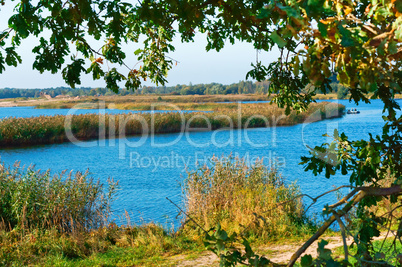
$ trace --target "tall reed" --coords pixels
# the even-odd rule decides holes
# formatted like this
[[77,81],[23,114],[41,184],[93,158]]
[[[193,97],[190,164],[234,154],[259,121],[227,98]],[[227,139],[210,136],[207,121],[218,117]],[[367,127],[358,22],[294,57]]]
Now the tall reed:
[[259,160],[252,166],[248,166],[244,160],[231,157],[213,158],[210,166],[205,166],[196,171],[189,173],[184,188],[184,193],[186,201],[186,209],[192,220],[188,220],[187,224],[194,226],[193,220],[206,229],[220,224],[225,231],[243,233],[256,236],[260,239],[273,239],[300,235],[309,231],[310,222],[304,214],[303,203],[297,197],[300,193],[299,188],[295,183],[290,184],[286,183],[283,177],[274,169],[269,169]]
[[0,227],[6,230],[12,230],[16,228],[23,229],[47,229],[56,228],[59,232],[86,231],[101,227],[105,224],[110,213],[110,206],[113,199],[117,183],[109,181],[108,188],[90,178],[87,173],[67,174],[63,173],[53,176],[50,175],[49,171],[43,172],[30,167],[25,170],[17,164],[13,167],[7,167],[3,164],[0,164]]

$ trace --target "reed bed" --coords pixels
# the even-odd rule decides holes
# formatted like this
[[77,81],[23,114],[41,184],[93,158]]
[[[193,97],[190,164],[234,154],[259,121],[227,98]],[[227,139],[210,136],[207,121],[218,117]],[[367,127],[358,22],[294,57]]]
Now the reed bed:
[[[27,118],[7,118],[0,121],[0,147],[6,147],[25,146],[66,142],[74,140],[88,140],[98,138],[112,138],[153,133],[172,133],[184,131],[205,130],[213,130],[221,128],[241,128],[272,127],[302,123],[306,121],[316,121],[328,118],[343,116],[345,106],[332,103],[323,102],[310,105],[307,111],[300,113],[293,111],[286,117],[284,110],[273,105],[263,104],[243,104],[239,106],[235,104],[214,104],[213,112],[196,112],[188,113],[182,112],[152,113],[134,113],[114,115],[107,114],[103,115],[96,114],[44,116]],[[193,104],[186,104],[193,109],[198,107]],[[163,109],[163,103],[159,108]]]
[[[81,266],[76,260],[84,260],[97,255],[102,260],[110,256],[115,264],[121,260],[123,266],[141,266],[155,256],[160,259],[167,251],[172,254],[194,249],[200,249],[201,244],[188,242],[189,238],[172,232],[156,224],[118,226],[110,220],[110,204],[115,196],[117,184],[110,180],[106,187],[90,178],[86,173],[67,174],[61,173],[52,177],[48,172],[43,172],[32,167],[22,168],[18,163],[9,168],[0,163],[0,266],[39,266],[70,265]],[[131,255],[129,259],[125,258],[118,254],[123,249]],[[106,257],[101,254],[108,252]],[[90,267],[94,264],[84,264]]]
[[187,230],[191,229],[190,225],[194,226],[194,221],[206,230],[219,224],[229,233],[241,233],[249,237],[256,237],[260,241],[269,241],[311,233],[313,225],[304,214],[304,209],[301,200],[297,197],[300,193],[299,187],[295,184],[287,184],[282,176],[274,169],[269,169],[260,161],[249,167],[244,160],[230,157],[212,158],[211,164],[189,174],[184,187],[186,210],[191,219],[187,221]]
[[48,229],[55,228],[61,232],[87,231],[101,227],[107,222],[110,211],[110,207],[117,184],[110,180],[107,190],[98,182],[89,177],[87,173],[66,174],[64,173],[52,177],[49,172],[36,171],[32,166],[25,170],[16,163],[13,168],[0,164],[0,229],[10,230],[17,229]]

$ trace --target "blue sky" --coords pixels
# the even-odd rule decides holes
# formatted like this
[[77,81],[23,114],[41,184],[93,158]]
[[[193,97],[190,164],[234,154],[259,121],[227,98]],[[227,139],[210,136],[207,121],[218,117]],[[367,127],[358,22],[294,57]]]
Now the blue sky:
[[[216,82],[226,84],[234,83],[245,79],[246,74],[251,68],[251,63],[256,61],[256,52],[251,44],[243,43],[238,43],[234,45],[229,44],[219,52],[214,51],[206,52],[205,48],[206,44],[206,37],[198,33],[193,43],[181,43],[178,37],[172,44],[176,47],[176,51],[168,55],[180,62],[169,72],[167,85],[207,83]],[[0,88],[8,87],[15,88],[44,88],[51,87],[66,86],[59,73],[54,75],[45,72],[41,74],[37,71],[32,70],[32,64],[34,60],[34,56],[31,51],[33,47],[37,42],[35,38],[31,37],[23,41],[22,45],[18,50],[24,62],[16,68],[10,66],[0,76]],[[12,14],[12,10],[16,2],[6,1],[6,5],[0,8],[0,32],[7,28],[7,23],[8,19]],[[91,75],[84,75],[81,86],[90,87],[104,87],[105,84],[103,80],[93,81]],[[130,44],[125,51],[128,58],[127,62],[136,64],[136,57],[131,53],[139,47],[138,44]],[[264,63],[268,63],[274,60],[278,57],[278,51],[268,53],[260,53],[259,58]],[[126,73],[126,68],[121,70]],[[149,81],[146,85],[152,85]],[[138,47],[134,49],[130,46]]]

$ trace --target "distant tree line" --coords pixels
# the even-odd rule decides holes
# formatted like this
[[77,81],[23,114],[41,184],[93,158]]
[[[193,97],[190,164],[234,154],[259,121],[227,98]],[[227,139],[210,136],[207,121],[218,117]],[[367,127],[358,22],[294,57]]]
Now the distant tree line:
[[81,96],[117,95],[142,94],[160,94],[183,95],[202,95],[225,94],[268,94],[269,81],[262,82],[240,81],[241,82],[228,85],[223,85],[218,83],[202,84],[190,85],[163,86],[155,87],[149,86],[145,86],[135,91],[122,89],[117,94],[105,88],[98,88],[84,87],[73,89],[69,87],[63,87],[40,89],[28,89],[6,88],[0,89],[0,99],[9,98],[33,98],[40,97],[41,93],[47,94],[53,97],[60,95],[67,95],[72,97]]
[[[112,91],[105,88],[98,88],[84,87],[73,89],[69,87],[63,87],[40,89],[24,89],[8,88],[0,89],[0,99],[9,98],[35,98],[40,97],[41,93],[45,93],[53,97],[60,95],[67,95],[71,97],[82,96],[97,96],[120,95],[138,95],[153,94],[160,95],[164,94],[177,95],[195,95],[236,94],[268,94],[269,81],[258,82],[244,81],[227,85],[223,85],[218,83],[200,84],[193,85],[193,84],[186,85],[166,86],[152,87],[154,86],[145,86],[135,91],[122,89],[117,94]],[[337,93],[339,99],[345,98],[348,92],[347,88],[339,84],[335,77],[331,85],[334,93]]]

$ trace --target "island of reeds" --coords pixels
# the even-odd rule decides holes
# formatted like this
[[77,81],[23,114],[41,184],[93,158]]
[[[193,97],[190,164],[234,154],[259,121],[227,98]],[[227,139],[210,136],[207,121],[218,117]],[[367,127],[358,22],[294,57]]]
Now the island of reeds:
[[[115,138],[133,135],[140,135],[152,133],[174,133],[186,131],[214,130],[224,128],[231,129],[282,126],[314,121],[343,116],[345,107],[339,104],[324,102],[311,104],[307,111],[301,112],[292,111],[289,115],[285,115],[285,110],[273,104],[265,103],[242,104],[238,103],[177,103],[173,104],[165,102],[151,103],[143,103],[121,104],[117,103],[114,107],[136,110],[164,110],[168,112],[158,113],[134,113],[114,115],[106,114],[101,115],[97,114],[44,116],[25,118],[8,118],[0,120],[0,147],[9,147],[68,142],[72,140],[88,140],[96,138]],[[97,103],[97,107],[108,104],[102,103]],[[80,108],[89,107],[81,104]],[[94,109],[94,104],[88,106]],[[110,105],[105,107],[110,109]]]

